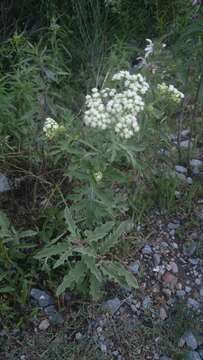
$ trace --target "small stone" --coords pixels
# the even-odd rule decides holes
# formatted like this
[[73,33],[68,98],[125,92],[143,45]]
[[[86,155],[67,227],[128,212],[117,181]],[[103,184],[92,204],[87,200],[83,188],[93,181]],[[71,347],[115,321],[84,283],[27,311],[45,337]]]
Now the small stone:
[[185,289],[186,292],[189,293],[192,291],[192,288],[188,286],[186,286]]
[[190,129],[185,129],[181,131],[181,137],[185,138],[185,137],[189,136],[190,132]]
[[162,355],[160,358],[160,360],[172,360],[172,359],[165,355]]
[[152,250],[151,246],[150,246],[146,244],[142,250],[142,253],[145,255],[151,255],[152,254]]
[[187,168],[184,167],[180,165],[179,165],[175,166],[176,173],[177,172],[183,174],[187,174],[188,171]]
[[176,285],[178,280],[176,276],[169,272],[166,272],[163,276],[163,280],[164,284],[168,286],[172,289],[174,289]]
[[187,177],[187,182],[189,185],[193,184],[193,179],[191,177]]
[[129,269],[135,274],[138,274],[139,273],[140,265],[140,261],[139,260],[132,263],[129,265]]
[[51,305],[52,306],[47,306],[44,310],[47,315],[48,315],[50,322],[54,325],[59,325],[63,323],[63,318],[61,314],[56,310],[55,306]]
[[183,298],[184,298],[186,294],[184,290],[177,290],[176,294],[178,296],[176,297]]
[[159,265],[161,261],[161,257],[160,254],[156,253],[153,255],[153,258],[155,266],[158,266]]
[[191,352],[187,352],[185,358],[185,360],[201,360],[201,358],[199,354],[197,353],[199,352],[193,351],[189,351]]
[[160,310],[160,318],[162,321],[166,320],[168,316],[164,307],[161,307]]
[[150,309],[152,305],[152,298],[151,300],[150,296],[146,296],[143,301],[142,305],[144,310]]
[[200,306],[200,305],[196,300],[192,298],[188,298],[187,304],[189,308],[190,307],[194,309],[194,310],[198,310]]
[[78,332],[77,334],[76,332],[75,338],[77,341],[81,340],[82,336],[82,333]]
[[175,195],[176,199],[180,199],[181,197],[181,192],[179,191],[175,191]]
[[117,351],[113,351],[112,354],[114,357],[118,357],[119,356],[119,352]]
[[4,175],[0,173],[0,193],[6,192],[11,190],[11,185],[10,187],[9,179]]
[[183,246],[183,251],[184,255],[189,256],[189,257],[193,255],[195,253],[197,246],[195,242],[193,241],[190,241],[186,242]]
[[105,311],[112,313],[110,314],[114,314],[119,308],[121,304],[121,302],[116,296],[115,298],[107,300],[103,305],[104,310],[107,310]]
[[198,277],[195,281],[196,285],[198,285],[198,287],[201,283],[201,281]]
[[179,180],[183,182],[187,182],[187,179],[185,175],[186,174],[178,173],[176,175]]
[[192,159],[190,162],[190,166],[192,167],[196,167],[199,168],[203,166],[203,161],[196,159]]
[[200,259],[198,258],[193,258],[189,259],[189,261],[191,264],[195,266],[198,265]]
[[180,142],[180,148],[183,149],[188,149],[188,148],[190,145],[190,141],[188,140],[184,140]]
[[102,344],[104,343],[100,344],[100,350],[105,353],[107,352],[107,348],[106,344]]
[[200,290],[200,296],[203,297],[203,286]]
[[26,356],[25,355],[21,355],[20,358],[20,360],[26,360]]
[[169,297],[171,296],[171,290],[167,288],[165,288],[162,290],[165,295]]
[[36,288],[33,288],[31,291],[31,297],[35,299],[38,302],[39,306],[43,308],[54,304],[53,298],[44,291]]
[[186,332],[183,336],[183,337],[185,340],[186,345],[190,348],[190,349],[195,350],[197,349],[198,345],[197,341],[195,337],[191,331]]
[[43,319],[39,325],[39,330],[44,331],[45,331],[49,328],[50,324],[49,320],[48,319],[44,319],[44,321]]
[[178,267],[176,263],[175,262],[171,262],[170,264],[171,270],[173,273],[178,273]]
[[180,222],[178,221],[174,222],[172,222],[167,225],[168,229],[171,230],[175,230],[179,228],[180,226]]
[[136,313],[137,313],[137,309],[136,305],[132,304],[130,306],[132,311]]

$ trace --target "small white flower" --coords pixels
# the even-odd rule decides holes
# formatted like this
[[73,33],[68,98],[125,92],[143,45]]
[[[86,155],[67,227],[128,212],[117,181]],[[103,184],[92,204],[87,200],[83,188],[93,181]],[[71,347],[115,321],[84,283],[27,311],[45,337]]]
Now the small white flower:
[[46,137],[51,138],[49,139],[53,138],[56,132],[59,128],[59,124],[53,119],[49,117],[47,117],[44,123],[43,130],[44,134],[45,132]]
[[102,180],[103,176],[102,172],[100,171],[99,171],[95,173],[94,176],[95,179],[98,184],[101,180]]

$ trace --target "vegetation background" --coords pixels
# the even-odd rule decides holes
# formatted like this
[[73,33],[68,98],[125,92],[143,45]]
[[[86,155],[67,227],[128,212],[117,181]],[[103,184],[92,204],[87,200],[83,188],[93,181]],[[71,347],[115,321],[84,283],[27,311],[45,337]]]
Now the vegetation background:
[[[63,294],[67,288],[79,294],[85,302],[91,298],[98,300],[106,293],[105,282],[114,281],[123,286],[138,287],[135,278],[123,265],[123,260],[137,243],[132,237],[133,228],[146,221],[149,213],[157,208],[165,214],[177,213],[177,208],[191,216],[194,200],[203,193],[201,178],[189,188],[172,175],[173,165],[177,162],[189,166],[192,155],[202,147],[203,60],[203,1],[177,0],[34,0],[0,0],[0,173],[9,176],[13,191],[0,194],[0,326],[12,328],[13,321],[20,327],[29,322],[29,309],[30,288],[35,287],[47,288],[52,294],[57,294],[59,307],[63,308],[64,303]],[[85,97],[95,87],[101,89],[111,85],[111,76],[121,70],[136,72],[139,67],[138,57],[144,57],[144,49],[148,38],[153,40],[156,49],[147,68],[141,70],[153,89],[140,132],[133,141],[123,142],[93,129],[87,129],[82,123],[85,108]],[[162,102],[154,90],[160,81],[175,84],[185,95],[184,101],[175,109],[170,101]],[[47,139],[43,131],[46,117],[54,118],[62,129],[51,139]],[[159,149],[170,150],[170,134],[178,133],[177,148],[172,157],[160,158]],[[180,149],[180,132],[188,127],[193,139],[187,151]],[[175,194],[185,190],[184,201],[179,203]],[[98,180],[99,173],[102,181]]]

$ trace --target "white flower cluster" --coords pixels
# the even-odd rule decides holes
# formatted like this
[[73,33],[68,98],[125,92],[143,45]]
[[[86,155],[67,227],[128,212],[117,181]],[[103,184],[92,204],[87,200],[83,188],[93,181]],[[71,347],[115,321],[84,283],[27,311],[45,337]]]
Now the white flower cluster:
[[47,117],[44,123],[43,130],[43,131],[45,134],[47,138],[52,139],[54,136],[56,132],[60,127],[58,123],[53,119],[49,117]]
[[120,136],[127,139],[133,136],[133,134],[139,130],[139,126],[137,120],[137,116],[144,108],[143,96],[149,88],[149,85],[141,74],[132,75],[127,71],[121,71],[113,76],[112,80],[118,82],[118,90],[115,88],[106,88],[100,91],[94,87],[92,90],[92,95],[86,95],[86,109],[84,117],[85,125],[95,128],[98,128],[104,130],[108,128],[113,128],[116,133]]
[[166,95],[166,94],[170,95],[171,99],[176,102],[180,102],[184,97],[184,94],[178,90],[178,89],[173,86],[175,85],[165,85],[167,84],[163,82],[163,83],[158,85],[158,89],[159,89],[161,94]]

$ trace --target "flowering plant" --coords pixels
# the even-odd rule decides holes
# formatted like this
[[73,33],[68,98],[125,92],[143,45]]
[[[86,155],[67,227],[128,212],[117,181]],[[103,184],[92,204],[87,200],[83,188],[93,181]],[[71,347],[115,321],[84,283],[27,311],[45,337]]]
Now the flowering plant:
[[139,131],[139,126],[137,116],[144,108],[144,99],[143,97],[149,88],[149,85],[141,74],[132,75],[127,71],[121,71],[112,77],[112,81],[117,83],[117,88],[105,88],[100,91],[94,87],[92,90],[92,95],[86,95],[86,109],[84,117],[85,125],[104,130],[108,128],[112,129],[121,137],[127,139],[131,138],[135,132]]

